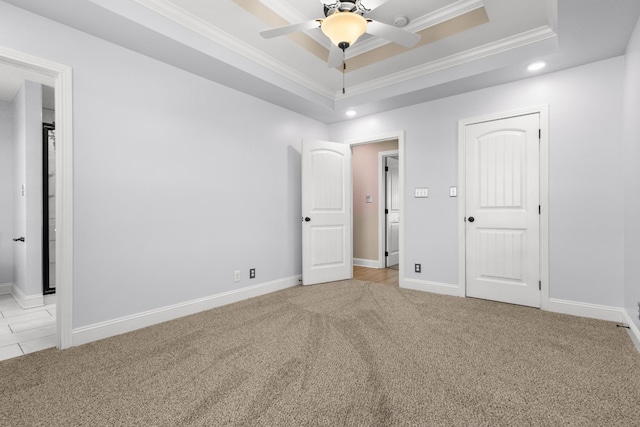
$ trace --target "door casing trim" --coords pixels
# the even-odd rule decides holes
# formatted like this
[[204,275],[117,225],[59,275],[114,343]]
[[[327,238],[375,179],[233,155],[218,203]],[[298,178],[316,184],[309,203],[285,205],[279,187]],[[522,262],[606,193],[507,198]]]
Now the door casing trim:
[[18,51],[0,46],[0,63],[49,77],[54,80],[55,100],[56,140],[57,144],[56,161],[56,302],[56,346],[60,349],[72,347],[73,281],[73,132],[72,87],[72,71],[71,67],[53,62]]
[[550,311],[549,274],[549,241],[548,237],[549,227],[549,106],[545,104],[472,118],[459,120],[458,125],[458,274],[459,296],[466,297],[466,241],[465,228],[466,205],[465,201],[466,193],[466,150],[465,145],[466,137],[465,132],[466,126],[475,124],[531,114],[539,114],[540,120],[540,162],[539,166],[540,178],[539,184],[541,213],[540,218],[540,255],[541,309]]

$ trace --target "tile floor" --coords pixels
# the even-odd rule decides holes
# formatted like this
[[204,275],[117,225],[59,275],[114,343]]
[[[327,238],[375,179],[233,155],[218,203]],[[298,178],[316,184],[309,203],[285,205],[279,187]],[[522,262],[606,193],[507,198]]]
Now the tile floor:
[[55,304],[50,304],[39,307],[27,309],[21,309],[19,305],[10,294],[0,295],[0,361],[48,348],[55,347],[56,330]]

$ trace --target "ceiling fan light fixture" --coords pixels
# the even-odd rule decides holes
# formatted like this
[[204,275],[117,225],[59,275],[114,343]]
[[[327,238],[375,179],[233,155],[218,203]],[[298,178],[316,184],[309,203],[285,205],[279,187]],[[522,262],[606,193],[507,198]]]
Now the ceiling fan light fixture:
[[322,21],[321,28],[324,34],[330,39],[332,43],[344,50],[355,42],[360,36],[366,32],[367,24],[367,20],[357,13],[336,11],[332,14]]

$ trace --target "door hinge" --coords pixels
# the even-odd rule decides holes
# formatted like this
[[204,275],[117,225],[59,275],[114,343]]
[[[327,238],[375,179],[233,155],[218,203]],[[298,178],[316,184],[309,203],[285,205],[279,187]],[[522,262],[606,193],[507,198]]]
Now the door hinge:
[[385,256],[388,257],[389,256],[389,252],[385,252]]
[[539,216],[541,213],[541,205],[539,205]]
[[539,290],[541,290],[541,281],[539,281]]
[[389,170],[388,166],[385,166],[385,172],[388,172]]
[[387,209],[385,209],[385,214],[389,214],[389,210]]
[[541,129],[539,129],[539,139],[541,139]]

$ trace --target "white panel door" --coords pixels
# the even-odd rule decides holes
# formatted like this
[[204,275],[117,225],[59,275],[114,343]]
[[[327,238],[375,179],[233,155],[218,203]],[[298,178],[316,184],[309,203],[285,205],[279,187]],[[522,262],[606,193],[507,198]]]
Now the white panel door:
[[399,163],[398,159],[387,157],[386,160],[386,249],[386,267],[397,265],[399,262],[399,219],[400,215],[399,190]]
[[351,191],[351,150],[349,145],[330,142],[305,140],[302,144],[302,238],[303,284],[307,285],[353,278],[352,244]]
[[465,126],[466,170],[466,292],[468,296],[536,307],[540,307],[539,270],[539,113]]

